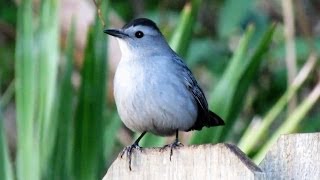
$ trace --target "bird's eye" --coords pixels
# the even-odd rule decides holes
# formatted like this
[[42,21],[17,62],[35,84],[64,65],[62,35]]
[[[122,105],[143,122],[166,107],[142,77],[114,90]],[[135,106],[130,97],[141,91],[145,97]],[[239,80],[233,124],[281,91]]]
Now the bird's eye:
[[137,31],[135,34],[136,37],[138,38],[142,38],[144,35],[142,31]]

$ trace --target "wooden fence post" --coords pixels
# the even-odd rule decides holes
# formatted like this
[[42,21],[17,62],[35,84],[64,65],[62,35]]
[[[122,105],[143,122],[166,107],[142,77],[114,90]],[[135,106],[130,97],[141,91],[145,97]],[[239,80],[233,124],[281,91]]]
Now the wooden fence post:
[[125,155],[122,159],[118,157],[111,166],[108,171],[103,180],[125,180],[129,179],[136,180],[199,180],[211,179],[234,180],[241,179],[248,180],[253,179],[282,180],[292,179],[303,180],[320,180],[320,133],[307,133],[305,134],[298,134],[284,135],[279,138],[276,144],[272,147],[258,167],[241,151],[234,145],[224,143],[213,145],[210,144],[202,145],[181,147],[173,152],[172,161],[169,160],[170,149],[160,152],[158,148],[144,149],[143,152],[135,151],[132,156],[132,171],[129,171],[127,158]]
[[246,157],[246,155],[235,146],[230,144],[215,144],[217,145],[205,144],[207,145],[189,146],[181,147],[173,151],[172,161],[169,160],[170,148],[160,153],[159,148],[144,149],[142,152],[136,150],[132,155],[132,171],[129,171],[128,162],[126,155],[122,158],[118,157],[112,164],[103,180],[137,180],[184,180],[229,179],[242,179],[246,180],[255,179],[263,179],[264,175],[258,166],[257,166]]
[[260,166],[266,174],[266,179],[288,179],[311,180],[320,180],[320,133],[306,133],[304,134],[297,134],[283,135],[279,138],[277,142],[269,151],[266,155],[264,159],[260,164]]

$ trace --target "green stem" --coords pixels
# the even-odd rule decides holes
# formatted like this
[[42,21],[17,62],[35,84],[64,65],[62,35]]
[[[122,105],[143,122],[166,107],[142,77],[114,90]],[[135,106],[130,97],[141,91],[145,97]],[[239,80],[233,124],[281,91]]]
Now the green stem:
[[308,96],[293,112],[284,122],[271,137],[264,145],[261,149],[255,157],[254,155],[253,161],[257,163],[260,163],[263,158],[272,145],[273,145],[281,134],[288,134],[294,132],[294,130],[298,127],[299,123],[303,120],[303,118],[309,111],[317,101],[319,99],[320,95],[320,81],[319,81],[315,88],[312,91]]
[[309,58],[307,62],[300,71],[299,73],[289,88],[271,109],[266,115],[258,129],[256,128],[248,128],[241,139],[238,144],[239,148],[246,153],[251,153],[254,148],[255,145],[261,140],[268,130],[275,119],[280,113],[282,111],[289,101],[296,93],[303,83],[307,78],[315,66],[316,62],[316,56],[313,52]]

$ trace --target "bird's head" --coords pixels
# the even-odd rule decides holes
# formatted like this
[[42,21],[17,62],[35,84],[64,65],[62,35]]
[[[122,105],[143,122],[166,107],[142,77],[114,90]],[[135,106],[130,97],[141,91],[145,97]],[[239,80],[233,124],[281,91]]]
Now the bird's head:
[[165,39],[156,24],[152,20],[145,18],[139,18],[133,20],[124,26],[120,29],[107,29],[103,31],[112,36],[116,37],[119,43],[122,54],[122,56],[127,56],[132,57],[136,56],[155,55],[162,55],[162,53],[166,53],[171,50]]

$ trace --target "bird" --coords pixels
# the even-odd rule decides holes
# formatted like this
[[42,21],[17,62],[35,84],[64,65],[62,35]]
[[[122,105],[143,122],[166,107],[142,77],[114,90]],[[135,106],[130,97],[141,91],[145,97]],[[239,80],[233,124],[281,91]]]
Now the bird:
[[117,110],[120,118],[126,127],[135,132],[140,132],[141,134],[132,145],[128,146],[121,152],[121,158],[126,151],[129,162],[129,168],[131,171],[131,154],[134,149],[142,150],[138,143],[147,132],[160,136],[171,136],[175,134],[175,141],[171,144],[165,145],[162,149],[170,147],[170,160],[174,149],[183,145],[179,142],[178,135],[178,131],[183,131],[200,130],[204,127],[221,126],[225,124],[222,118],[215,113],[209,110],[207,101],[203,91],[200,87],[191,71],[184,62],[184,61],[169,45],[155,22],[147,18],[135,18],[119,29],[105,29],[103,32],[116,38],[122,55],[114,76],[114,97]]

